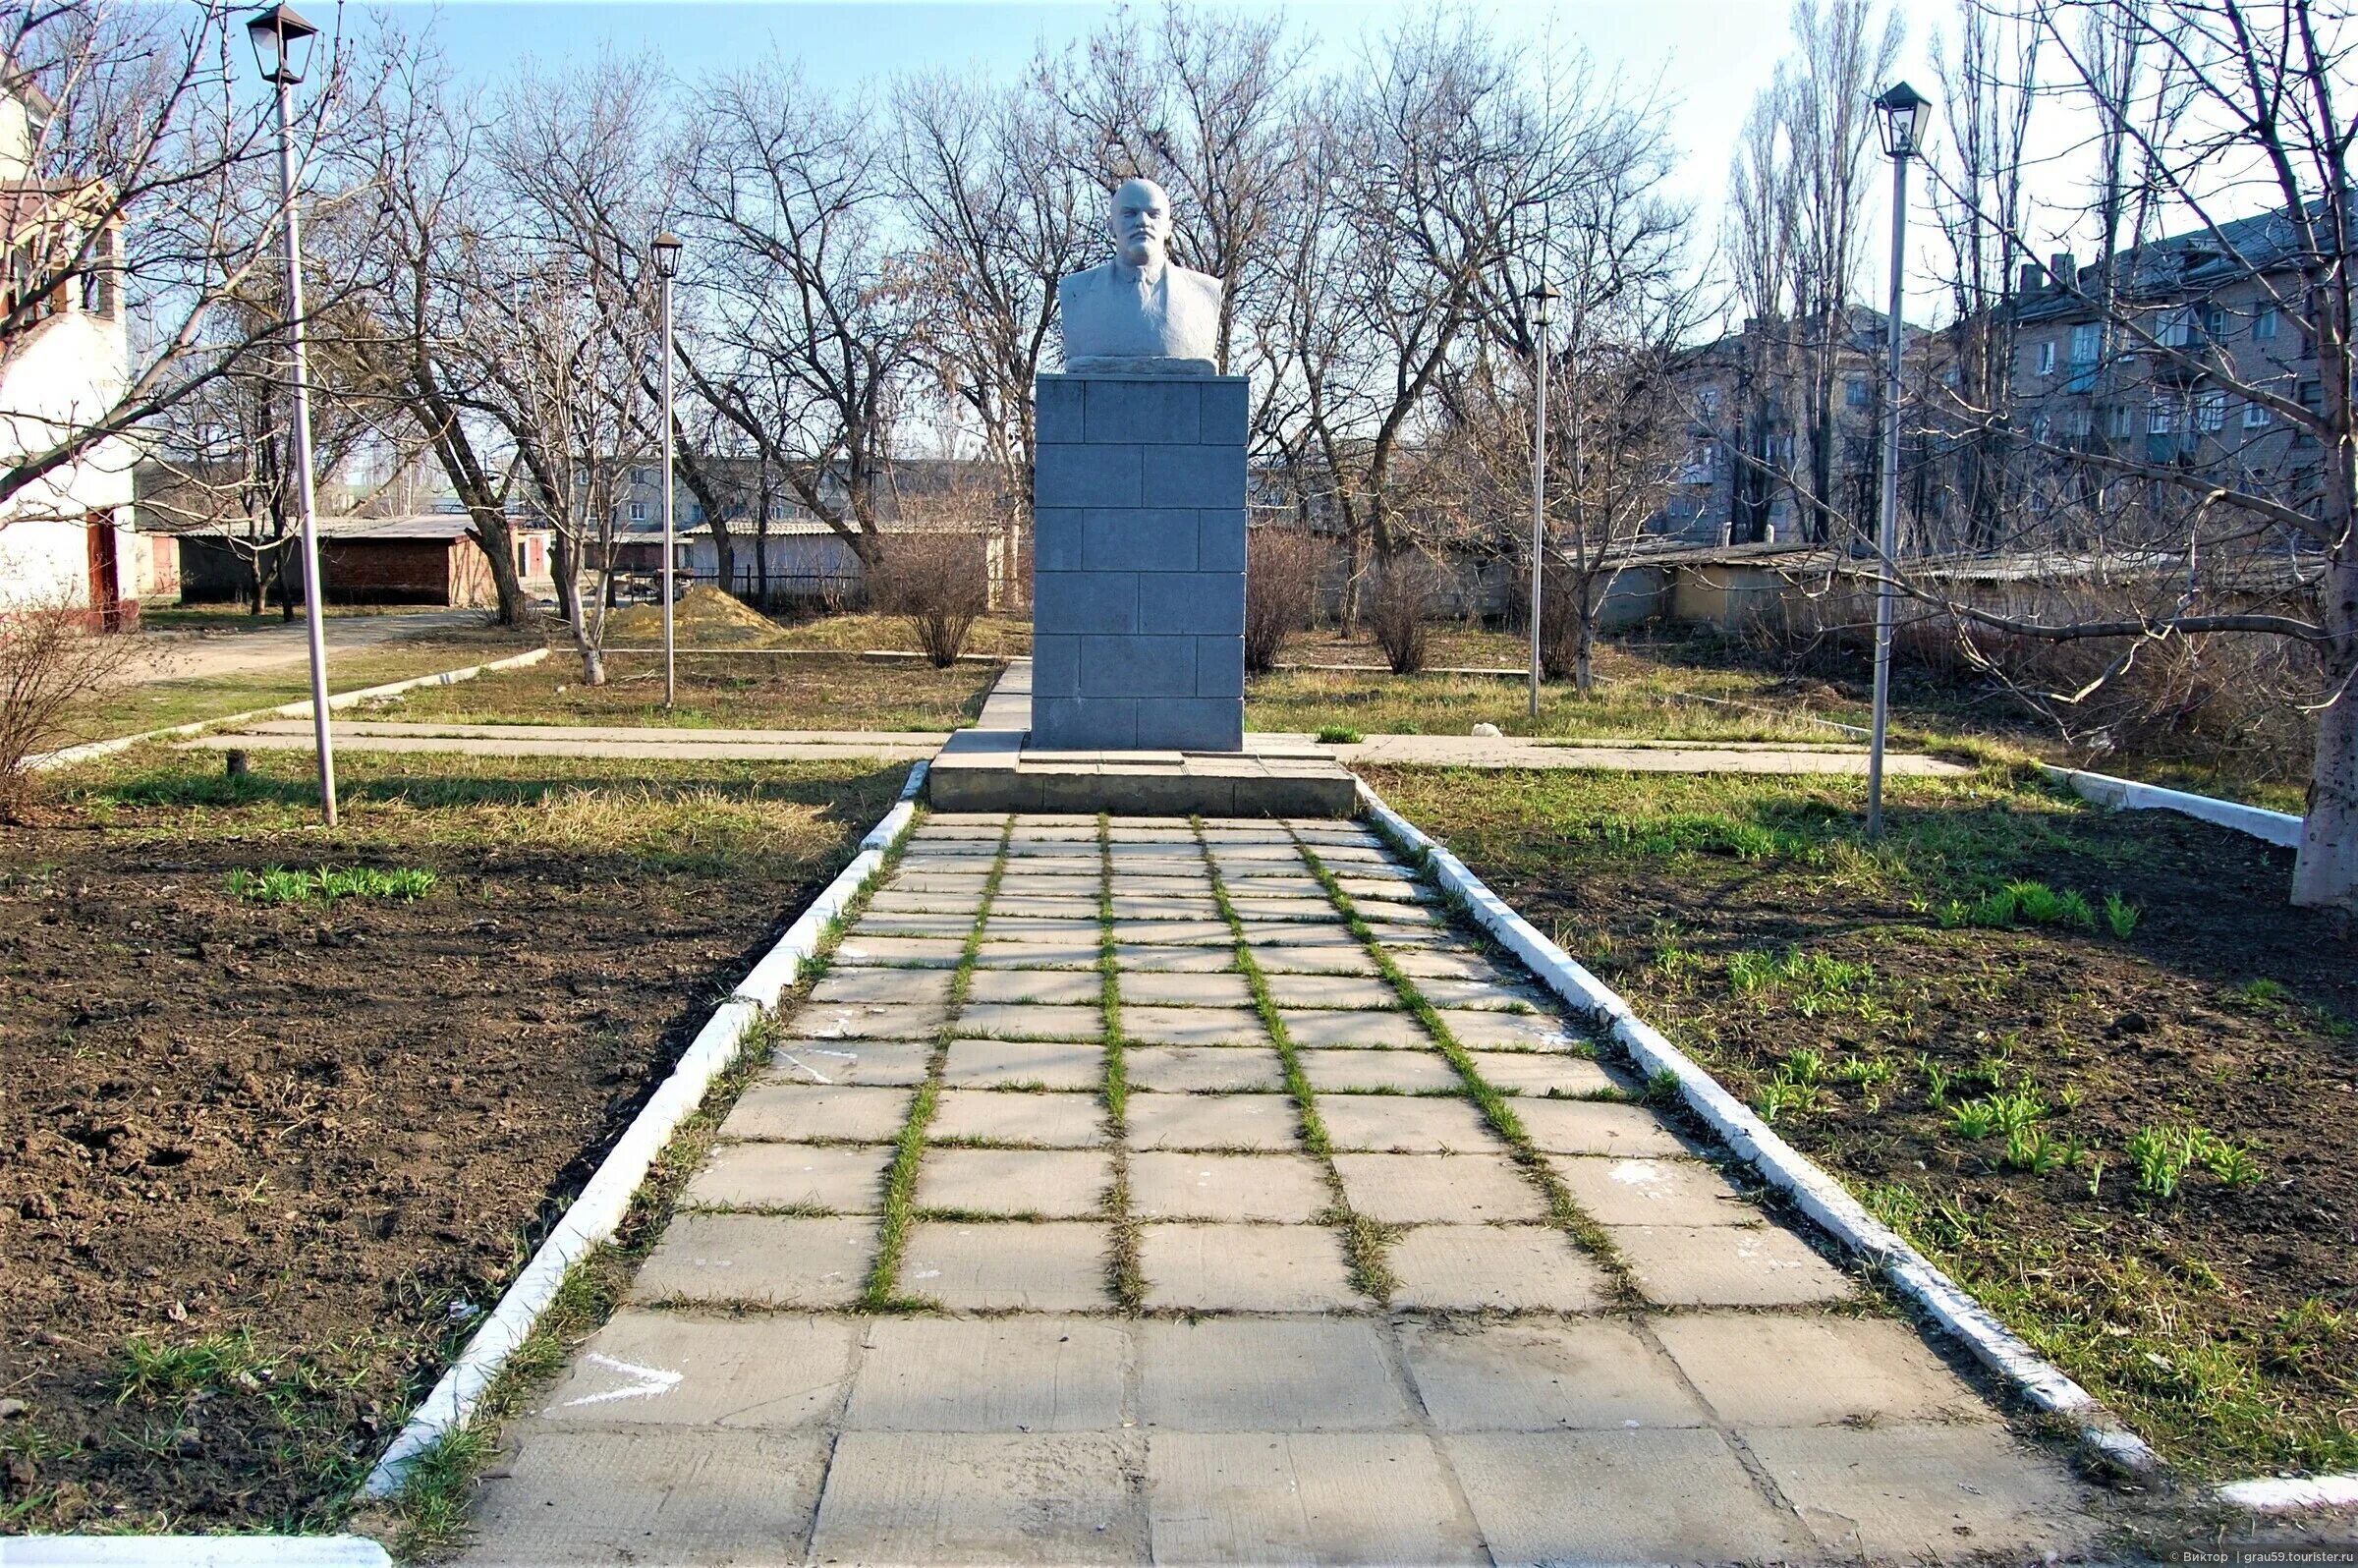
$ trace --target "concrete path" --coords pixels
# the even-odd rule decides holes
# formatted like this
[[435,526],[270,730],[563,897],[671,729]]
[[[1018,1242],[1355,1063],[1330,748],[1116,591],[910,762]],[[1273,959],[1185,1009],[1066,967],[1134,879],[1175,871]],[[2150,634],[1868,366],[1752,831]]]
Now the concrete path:
[[[224,677],[299,663],[309,658],[306,621],[283,622],[274,609],[251,628],[191,630],[159,629],[141,633],[151,656],[132,684],[154,680]],[[323,622],[323,638],[330,655],[379,647],[385,644],[459,630],[476,630],[490,623],[487,611],[457,610],[376,615],[329,615]]]
[[[933,756],[947,738],[947,732],[792,731],[599,726],[485,725],[359,721],[331,726],[337,748],[361,751],[521,756],[544,756],[714,760],[821,760],[856,757],[910,760]],[[267,721],[188,741],[184,748],[218,750],[310,750],[311,724],[306,719]]]
[[[1344,765],[1388,764],[1508,769],[1591,769],[1647,772],[1790,774],[1865,774],[1869,768],[1866,749],[1813,744],[1707,743],[1683,747],[1670,743],[1630,744],[1428,735],[1370,735],[1363,743],[1332,748]],[[1895,776],[1959,776],[1972,772],[1970,767],[1917,754],[1887,752],[1886,772]]]
[[2094,1501],[2056,1454],[2019,1439],[1974,1387],[1660,1120],[1536,988],[1459,935],[1411,872],[1353,823],[935,815],[923,826],[741,1099],[615,1316],[508,1429],[477,1494],[469,1563],[2015,1562],[2075,1553],[2102,1538]]

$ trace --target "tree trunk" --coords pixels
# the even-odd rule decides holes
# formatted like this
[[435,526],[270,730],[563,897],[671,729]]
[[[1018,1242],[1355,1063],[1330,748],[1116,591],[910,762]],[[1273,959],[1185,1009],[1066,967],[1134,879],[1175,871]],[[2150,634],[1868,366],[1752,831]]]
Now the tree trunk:
[[566,533],[559,532],[554,540],[554,572],[559,611],[570,627],[576,650],[583,663],[583,683],[592,687],[605,685],[606,679],[599,640],[590,627],[590,608],[582,591],[580,552]]
[[2345,541],[2318,588],[2325,626],[2334,640],[2326,649],[2327,675],[2335,684],[2336,698],[2321,712],[2307,812],[2298,854],[2291,902],[2297,906],[2358,908],[2358,550]]
[[1577,639],[1574,678],[1577,693],[1583,700],[1594,696],[1594,658],[1596,644],[1596,612],[1588,602],[1586,589],[1584,586]]

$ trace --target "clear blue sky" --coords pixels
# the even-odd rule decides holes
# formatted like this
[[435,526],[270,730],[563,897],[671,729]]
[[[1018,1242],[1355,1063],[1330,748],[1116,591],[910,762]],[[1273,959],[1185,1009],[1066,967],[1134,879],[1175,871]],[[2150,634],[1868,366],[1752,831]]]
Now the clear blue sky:
[[[348,0],[347,25],[381,10],[413,28],[430,28],[457,69],[487,83],[499,82],[524,57],[546,63],[592,56],[604,47],[652,51],[684,79],[778,53],[799,59],[814,83],[850,84],[906,68],[948,68],[1009,75],[1027,64],[1041,41],[1054,48],[1084,37],[1114,13],[1112,4],[968,3],[756,3],[715,4],[705,0]],[[1698,205],[1703,241],[1715,233],[1731,145],[1752,99],[1787,49],[1787,4],[1778,0],[1473,0],[1470,8],[1502,36],[1528,46],[1578,46],[1607,75],[1637,88],[1659,84],[1679,106],[1672,123],[1683,152],[1675,193]],[[1313,47],[1312,69],[1345,67],[1369,33],[1429,11],[1442,0],[1260,0],[1235,9],[1281,13]],[[1926,39],[1954,14],[1954,0],[1897,0],[1910,31],[1900,73],[1931,89]],[[1131,7],[1148,20],[1161,9],[1157,0]]]

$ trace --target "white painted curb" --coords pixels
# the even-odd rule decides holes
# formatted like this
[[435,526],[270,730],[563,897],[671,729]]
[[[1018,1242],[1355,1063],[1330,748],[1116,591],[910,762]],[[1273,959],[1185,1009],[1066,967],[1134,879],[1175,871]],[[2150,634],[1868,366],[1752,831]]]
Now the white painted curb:
[[2304,1479],[2259,1479],[2221,1485],[2216,1492],[2220,1500],[2234,1506],[2256,1512],[2270,1513],[2339,1508],[2358,1508],[2358,1474],[2335,1474]]
[[[23,765],[25,771],[45,771],[110,756],[147,742],[195,736],[216,729],[267,718],[311,716],[313,702],[307,699],[269,708],[252,710],[57,750],[27,758]],[[454,685],[487,673],[530,666],[548,658],[550,649],[542,647],[506,658],[330,696],[328,703],[331,712],[424,687]]]
[[2106,775],[2040,763],[2041,771],[2052,780],[2065,784],[2085,800],[2118,810],[2166,810],[2248,834],[2279,847],[2298,849],[2305,819],[2301,816]]
[[361,1537],[176,1536],[118,1537],[38,1536],[0,1540],[0,1568],[390,1568],[391,1558],[380,1543]]
[[2118,1425],[2089,1393],[2015,1335],[1937,1266],[1865,1209],[1837,1181],[1772,1132],[1758,1116],[1632,1011],[1627,1002],[1518,915],[1454,856],[1393,811],[1363,779],[1357,787],[1363,810],[1401,850],[1425,860],[1443,890],[1464,901],[1474,919],[1570,1004],[1604,1026],[1648,1078],[1666,1072],[1677,1080],[1684,1102],[1740,1157],[1844,1247],[1880,1269],[1896,1289],[2037,1407],[2078,1421],[2082,1439],[2114,1463],[2140,1474],[2160,1471],[2160,1460],[2142,1440]]
[[928,762],[915,763],[898,802],[862,842],[860,853],[795,922],[718,1008],[614,1147],[458,1358],[420,1405],[365,1482],[363,1494],[381,1498],[396,1491],[412,1462],[447,1435],[463,1428],[514,1350],[528,1337],[576,1261],[614,1234],[652,1162],[682,1123],[700,1106],[712,1080],[735,1061],[748,1027],[797,980],[831,921],[867,886],[911,824]]

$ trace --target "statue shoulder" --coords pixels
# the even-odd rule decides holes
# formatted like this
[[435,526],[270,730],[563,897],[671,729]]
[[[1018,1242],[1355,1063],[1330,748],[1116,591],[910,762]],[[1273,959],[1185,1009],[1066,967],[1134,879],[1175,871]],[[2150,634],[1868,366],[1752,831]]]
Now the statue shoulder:
[[1222,281],[1216,276],[1188,268],[1172,267],[1171,272],[1174,283],[1199,298],[1216,305],[1222,295]]
[[1084,293],[1103,287],[1111,268],[1111,262],[1105,262],[1060,277],[1057,287],[1060,298],[1068,294]]

